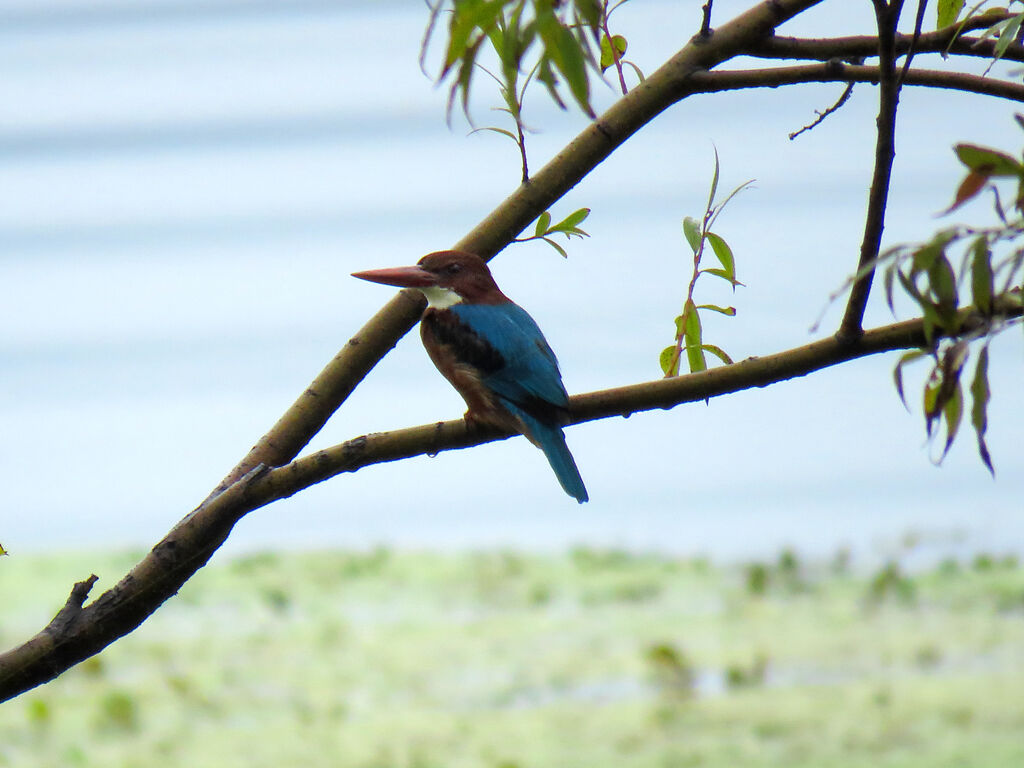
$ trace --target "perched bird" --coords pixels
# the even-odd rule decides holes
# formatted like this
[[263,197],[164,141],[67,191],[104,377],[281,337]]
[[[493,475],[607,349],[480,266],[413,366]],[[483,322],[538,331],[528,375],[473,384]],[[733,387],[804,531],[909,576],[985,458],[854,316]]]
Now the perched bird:
[[568,420],[568,399],[555,356],[533,318],[504,295],[494,281],[485,261],[477,255],[456,251],[442,251],[425,255],[416,266],[372,270],[353,273],[354,277],[387,285],[419,289],[429,301],[421,320],[421,339],[432,361],[468,404],[465,419],[523,434],[544,453],[563,489],[581,504],[589,497],[561,428]]

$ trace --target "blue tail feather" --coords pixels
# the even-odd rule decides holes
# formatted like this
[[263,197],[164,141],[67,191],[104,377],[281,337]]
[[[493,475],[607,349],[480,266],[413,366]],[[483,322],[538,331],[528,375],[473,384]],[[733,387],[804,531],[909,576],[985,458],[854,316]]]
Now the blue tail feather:
[[567,494],[573,497],[581,504],[589,500],[589,496],[573,457],[568,447],[563,433],[560,427],[543,423],[514,406],[509,409],[521,420],[528,430],[528,435],[543,451],[560,484]]

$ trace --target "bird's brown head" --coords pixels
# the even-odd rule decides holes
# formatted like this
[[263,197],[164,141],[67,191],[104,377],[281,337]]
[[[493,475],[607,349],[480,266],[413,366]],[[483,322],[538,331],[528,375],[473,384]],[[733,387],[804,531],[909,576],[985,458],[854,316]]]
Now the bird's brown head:
[[432,306],[439,307],[451,306],[462,301],[478,304],[494,304],[508,301],[495,284],[485,260],[475,254],[459,251],[438,251],[424,256],[416,266],[380,269],[353,273],[355,277],[373,282],[405,288],[416,288],[423,292]]

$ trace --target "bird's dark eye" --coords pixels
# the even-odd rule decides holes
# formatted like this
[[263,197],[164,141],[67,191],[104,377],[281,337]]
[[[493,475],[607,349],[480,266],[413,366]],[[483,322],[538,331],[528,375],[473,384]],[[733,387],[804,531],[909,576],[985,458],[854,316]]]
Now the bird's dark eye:
[[447,265],[444,270],[445,274],[451,276],[457,274],[462,271],[462,265],[458,263],[452,263]]

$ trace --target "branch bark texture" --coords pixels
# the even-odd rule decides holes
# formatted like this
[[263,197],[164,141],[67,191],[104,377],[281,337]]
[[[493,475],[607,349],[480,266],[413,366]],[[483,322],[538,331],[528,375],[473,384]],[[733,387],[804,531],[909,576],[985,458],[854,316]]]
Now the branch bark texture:
[[895,35],[904,0],[873,0],[878,31],[879,63],[879,111],[876,123],[876,141],[875,158],[857,272],[862,274],[853,284],[843,317],[836,335],[840,341],[848,343],[862,332],[862,322],[874,275],[874,269],[868,269],[880,252],[895,152],[896,118],[901,84],[895,66]]

